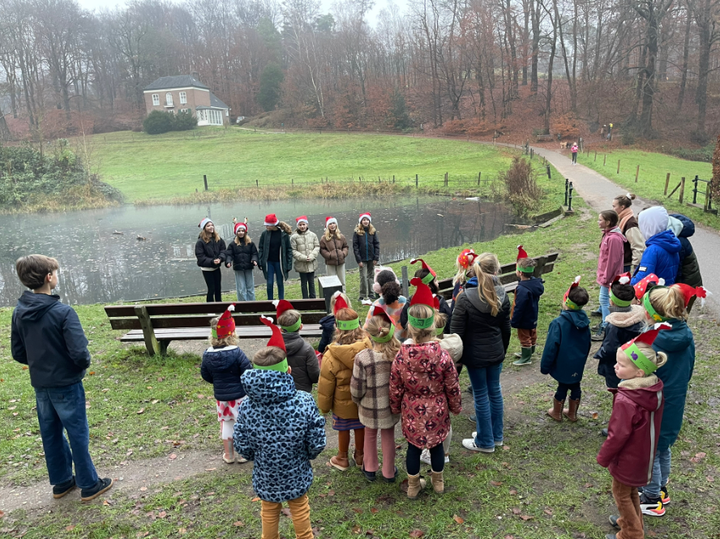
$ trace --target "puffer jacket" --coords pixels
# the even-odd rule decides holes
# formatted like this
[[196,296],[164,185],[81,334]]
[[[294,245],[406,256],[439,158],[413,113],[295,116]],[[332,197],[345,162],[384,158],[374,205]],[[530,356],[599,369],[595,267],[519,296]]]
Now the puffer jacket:
[[544,292],[544,287],[541,279],[531,277],[530,279],[518,281],[512,310],[511,321],[511,326],[515,328],[524,329],[535,329],[537,325],[539,306],[539,300]]
[[311,273],[316,271],[318,267],[318,262],[317,258],[320,250],[320,245],[317,236],[314,232],[307,230],[302,234],[298,229],[291,236],[290,241],[295,270],[299,273]]
[[541,374],[549,374],[559,382],[565,384],[573,384],[582,381],[584,368],[591,345],[590,322],[584,310],[563,310],[560,315],[551,322],[549,327],[541,361]]
[[646,249],[643,254],[640,262],[632,278],[631,283],[633,286],[651,273],[654,273],[657,277],[665,280],[665,285],[669,286],[675,282],[679,267],[679,253],[681,249],[680,241],[676,238],[673,232],[669,230],[665,230],[651,237],[646,240]]
[[358,415],[361,422],[365,427],[375,429],[383,429],[392,428],[400,419],[399,414],[393,414],[390,409],[389,390],[390,372],[394,357],[387,358],[381,353],[372,349],[363,349],[355,358],[350,388],[352,398],[358,407]]
[[467,367],[476,369],[495,365],[504,361],[507,349],[510,341],[511,329],[509,316],[510,312],[510,302],[504,289],[497,279],[493,278],[495,282],[495,291],[501,303],[501,307],[496,317],[492,316],[489,304],[478,296],[478,290],[477,279],[473,277],[467,283],[464,291],[457,296],[451,324],[450,332],[459,335],[463,342],[463,354],[461,363]]
[[693,287],[697,287],[702,285],[702,278],[697,257],[688,238],[694,235],[695,231],[695,226],[692,220],[681,214],[671,214],[669,217],[669,227],[677,237],[681,244],[681,249],[679,254],[680,260],[680,264],[676,280],[676,282],[686,284]]
[[312,396],[305,392],[296,390],[292,375],[265,369],[254,369],[245,372],[241,379],[248,396],[240,406],[234,432],[234,445],[237,452],[246,459],[254,461],[252,476],[253,489],[262,500],[279,503],[298,498],[307,492],[313,482],[313,473],[310,461],[318,456],[326,446],[325,419],[319,414]]
[[607,468],[613,478],[626,485],[640,487],[647,485],[652,477],[652,470],[664,408],[663,383],[654,375],[622,381],[617,389],[609,389],[613,394],[613,407],[608,429],[608,435],[601,448],[596,460],[602,466]]
[[358,353],[367,348],[371,348],[371,342],[367,338],[348,345],[331,344],[324,350],[317,395],[317,406],[324,413],[331,411],[338,417],[342,419],[358,419],[358,409],[351,396],[350,386],[355,357]]
[[624,265],[624,246],[627,242],[627,240],[618,227],[604,230],[600,246],[600,250],[596,275],[596,282],[601,286],[609,287],[615,277],[623,273]]
[[356,261],[359,263],[372,260],[379,261],[380,253],[380,249],[378,236],[376,230],[371,223],[367,229],[358,224],[353,235],[353,248]]
[[320,319],[319,324],[322,329],[322,333],[320,341],[316,350],[321,354],[323,354],[328,345],[333,341],[335,330],[335,317],[332,315],[327,315]]
[[[281,245],[279,254],[281,270],[285,281],[288,279],[289,273],[292,269],[293,259],[292,251],[290,243],[290,238],[291,228],[285,223],[281,221],[278,225],[281,235]],[[269,257],[270,243],[270,232],[266,230],[261,233],[258,247],[259,266],[267,280],[267,262]]]
[[447,351],[443,349],[438,341],[432,341],[421,344],[404,344],[392,364],[390,376],[390,406],[393,413],[401,414],[403,434],[408,442],[420,448],[432,448],[443,442],[447,436],[450,428],[450,412],[457,415],[461,412],[461,396],[456,369]]
[[222,348],[209,348],[204,352],[201,367],[201,375],[204,380],[213,384],[215,400],[224,401],[236,400],[244,397],[246,393],[241,382],[241,376],[245,371],[253,368],[252,364],[240,348],[235,345]]
[[258,251],[256,246],[253,241],[245,245],[240,245],[233,241],[228,246],[226,253],[226,263],[232,263],[234,271],[244,271],[251,270],[255,267],[253,261],[256,265],[259,261],[258,256]]
[[311,393],[313,384],[318,383],[320,369],[317,356],[311,345],[301,337],[299,333],[295,332],[284,332],[282,334],[286,347],[288,364],[291,368],[291,374],[294,380],[297,389],[303,391]]
[[320,255],[324,258],[326,265],[337,266],[344,264],[349,251],[348,242],[343,234],[338,234],[340,236],[332,235],[328,241],[326,234],[323,234],[320,239]]
[[199,235],[195,247],[195,254],[197,261],[197,265],[203,268],[219,268],[220,264],[214,264],[214,259],[220,259],[222,264],[227,258],[225,241],[221,238],[217,241],[213,239],[206,243]]
[[616,362],[617,349],[624,344],[638,336],[644,330],[645,310],[641,305],[632,305],[628,307],[621,308],[610,306],[610,313],[606,318],[607,324],[603,341],[599,349],[593,357],[599,360],[597,371],[599,375],[605,377],[607,386],[613,388],[617,388],[620,380],[616,375],[614,369]]

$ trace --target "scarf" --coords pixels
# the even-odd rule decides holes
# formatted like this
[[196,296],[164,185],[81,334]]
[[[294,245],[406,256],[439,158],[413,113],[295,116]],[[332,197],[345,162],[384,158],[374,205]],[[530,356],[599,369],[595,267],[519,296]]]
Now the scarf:
[[634,216],[632,209],[628,206],[621,211],[618,215],[619,219],[618,227],[622,230],[625,230],[625,226],[627,222],[630,218]]

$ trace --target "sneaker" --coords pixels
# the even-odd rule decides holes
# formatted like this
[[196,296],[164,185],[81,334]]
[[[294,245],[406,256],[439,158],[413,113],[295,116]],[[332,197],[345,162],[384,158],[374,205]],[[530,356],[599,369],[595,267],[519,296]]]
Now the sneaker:
[[591,341],[598,342],[602,342],[604,339],[604,330],[603,328],[599,328],[598,330],[591,334]]
[[95,486],[88,489],[81,489],[81,501],[86,502],[94,499],[102,494],[108,490],[113,486],[114,482],[112,478],[103,478],[99,479]]
[[471,439],[463,439],[462,444],[466,449],[477,452],[490,453],[495,453],[495,447],[484,448],[476,446],[474,439],[470,438]]
[[53,498],[58,499],[63,497],[77,487],[74,475],[71,479],[63,483],[53,486]]
[[610,515],[609,517],[609,521],[611,525],[615,528],[619,529],[620,528],[617,521],[618,521],[619,516],[615,515]]
[[228,457],[226,453],[223,453],[222,458],[223,461],[228,464],[231,464],[235,462],[235,456],[233,455]]
[[365,298],[361,300],[362,305],[367,305],[369,306],[373,304],[373,301],[369,298]]
[[[501,447],[504,445],[504,441],[502,440],[498,441],[495,441],[494,443],[495,447]],[[473,431],[471,435],[473,439],[475,439],[477,435],[477,431]]]
[[664,516],[665,512],[662,501],[660,497],[656,498],[651,498],[643,492],[640,496],[640,506],[642,514],[653,517],[660,517]]
[[[423,449],[421,455],[420,459],[422,463],[429,465],[432,465],[429,449]],[[449,456],[445,455],[444,459],[444,463],[447,464],[450,462]]]
[[607,428],[602,428],[600,432],[601,436],[608,438],[609,432]]
[[660,495],[663,506],[667,505],[670,503],[670,499],[667,487],[667,485],[664,486],[660,488]]
[[468,416],[468,420],[474,423],[476,423],[477,422],[475,413],[474,415]]
[[361,468],[365,478],[368,482],[374,482],[376,479],[376,472],[370,472],[365,470],[363,465],[363,467]]
[[236,453],[235,456],[235,462],[240,464],[248,462],[249,461]]
[[396,467],[394,467],[394,476],[390,478],[383,476],[383,480],[388,483],[393,483],[395,482],[398,475],[398,468]]
[[598,307],[598,308],[590,313],[591,316],[596,317],[602,317],[602,311],[600,307]]

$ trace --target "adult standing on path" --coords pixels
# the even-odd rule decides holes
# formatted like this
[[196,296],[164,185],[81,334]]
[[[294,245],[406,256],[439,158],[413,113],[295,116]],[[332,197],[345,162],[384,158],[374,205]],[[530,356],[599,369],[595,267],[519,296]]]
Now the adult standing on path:
[[614,198],[612,204],[612,209],[617,213],[619,221],[618,226],[625,237],[627,241],[624,245],[624,272],[631,272],[632,267],[636,267],[639,263],[645,248],[645,239],[640,231],[637,220],[631,208],[632,202],[636,197],[631,192],[624,195],[619,195]]
[[287,223],[279,221],[275,214],[267,214],[264,223],[266,230],[262,232],[258,245],[259,265],[266,279],[268,301],[274,299],[273,290],[274,280],[277,279],[278,299],[284,299],[284,284],[292,267],[292,252],[290,241],[291,228]]
[[577,156],[579,149],[577,142],[573,142],[572,147],[571,145],[572,164],[575,165],[577,164]]
[[195,253],[197,260],[197,265],[201,268],[207,287],[206,302],[218,302],[222,301],[221,294],[221,273],[220,266],[226,259],[226,245],[223,239],[219,236],[211,219],[206,217],[199,225],[201,231],[195,246]]
[[343,292],[345,292],[345,260],[349,251],[349,247],[345,236],[339,230],[336,217],[328,216],[326,219],[326,229],[320,240],[320,253],[325,260],[326,268],[326,273],[328,276],[333,275],[337,276],[341,283]]
[[615,277],[623,272],[624,250],[624,245],[627,241],[618,226],[618,216],[614,210],[606,210],[599,213],[598,224],[603,233],[600,248],[596,277],[596,281],[600,288],[599,301],[602,312],[602,320],[597,330],[591,337],[593,341],[602,341],[605,325],[605,320],[610,312],[610,302],[609,289]]

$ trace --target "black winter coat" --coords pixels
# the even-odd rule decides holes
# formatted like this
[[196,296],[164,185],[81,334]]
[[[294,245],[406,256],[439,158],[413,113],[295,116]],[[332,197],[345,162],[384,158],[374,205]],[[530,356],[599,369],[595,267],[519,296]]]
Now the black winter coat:
[[606,319],[607,324],[603,341],[600,348],[593,357],[598,360],[597,373],[605,378],[607,387],[612,388],[617,388],[620,380],[616,375],[614,369],[617,357],[617,349],[624,344],[638,336],[644,329],[643,321],[645,317],[644,310],[641,306],[633,306],[625,308],[611,307],[611,312]]
[[334,339],[335,329],[335,317],[332,315],[328,315],[320,319],[319,323],[322,329],[322,334],[317,350],[322,354],[325,350],[328,345],[332,343]]
[[312,392],[312,385],[318,382],[320,370],[317,356],[311,345],[306,341],[296,332],[289,333],[283,331],[283,337],[286,347],[288,364],[291,368],[291,374],[295,382],[296,389],[310,393]]
[[31,383],[34,388],[52,388],[69,386],[81,381],[92,359],[87,348],[88,343],[76,312],[69,306],[61,303],[58,295],[50,295],[25,291],[19,300],[12,316],[11,331],[11,352],[14,359],[20,363],[28,365]]
[[537,325],[540,296],[544,293],[544,287],[541,279],[532,277],[528,280],[519,280],[515,293],[515,299],[512,313],[511,326],[520,329],[535,329]]
[[[447,317],[447,319],[443,334],[451,334],[451,324],[453,311],[450,305],[443,296],[439,296],[439,312],[444,313]],[[403,329],[407,329],[408,317],[408,311],[412,296],[410,296],[401,312],[400,319],[400,323]]]
[[496,316],[492,316],[489,304],[478,296],[477,279],[472,277],[468,282],[464,290],[456,299],[450,332],[458,334],[463,342],[463,355],[460,362],[467,367],[476,369],[493,366],[504,361],[511,335],[510,316],[510,302],[504,289],[497,279],[493,278],[495,282],[495,290],[501,303],[501,308]]
[[380,253],[379,241],[377,232],[373,227],[372,234],[367,228],[363,230],[363,234],[358,234],[357,229],[353,234],[353,250],[357,263],[373,260],[375,261],[379,261]]
[[213,239],[206,243],[199,237],[196,243],[195,250],[195,255],[197,259],[197,265],[201,267],[212,268],[217,268],[221,266],[213,263],[214,259],[220,259],[222,264],[226,259],[226,245],[223,239],[221,237],[218,242]]
[[258,263],[258,251],[256,245],[252,242],[245,245],[240,245],[233,241],[228,246],[226,252],[226,263],[233,263],[233,270],[240,271],[252,270],[254,267],[253,262]]
[[[281,234],[281,243],[279,256],[281,269],[285,281],[288,279],[289,273],[292,269],[293,260],[289,234],[284,227],[279,226]],[[270,233],[266,230],[261,234],[258,246],[259,258],[259,265],[265,278],[267,278],[267,264],[269,256],[270,246]]]
[[680,220],[684,226],[678,237],[681,244],[680,259],[680,264],[675,282],[686,284],[693,287],[697,287],[702,285],[702,279],[698,262],[697,257],[688,238],[695,234],[695,226],[692,220],[681,214],[671,214],[670,216]]
[[236,346],[230,346],[216,349],[211,347],[204,352],[201,367],[201,375],[204,380],[213,384],[215,400],[226,401],[242,399],[246,394],[240,378],[245,371],[254,368],[243,351]]

